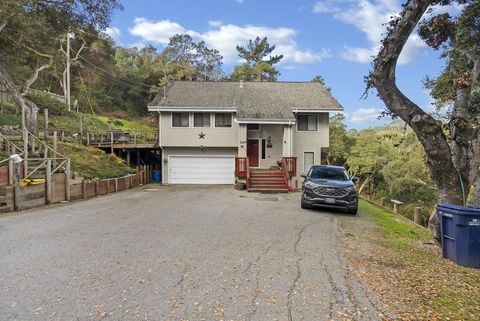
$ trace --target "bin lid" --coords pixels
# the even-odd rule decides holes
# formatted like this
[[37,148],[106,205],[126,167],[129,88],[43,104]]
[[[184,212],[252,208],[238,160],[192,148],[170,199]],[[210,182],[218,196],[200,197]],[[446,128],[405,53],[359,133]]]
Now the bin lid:
[[471,207],[469,206],[465,206],[450,204],[439,204],[438,203],[437,208],[443,209],[449,211],[453,211],[457,213],[455,214],[468,215],[480,215],[480,208]]

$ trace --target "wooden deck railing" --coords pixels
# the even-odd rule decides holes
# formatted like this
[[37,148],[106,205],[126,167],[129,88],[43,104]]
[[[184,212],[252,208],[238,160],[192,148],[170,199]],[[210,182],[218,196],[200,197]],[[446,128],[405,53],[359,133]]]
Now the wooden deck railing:
[[295,157],[283,157],[282,160],[282,168],[284,168],[288,171],[289,177],[293,177],[297,175],[297,158]]
[[57,136],[59,140],[63,141],[66,140],[79,142],[87,146],[108,147],[117,145],[131,145],[135,146],[140,145],[145,145],[158,146],[158,131],[150,130],[132,130],[128,131],[120,130],[112,130],[100,132],[93,131],[73,132],[56,128],[50,128],[42,135],[48,138],[49,137]]
[[285,183],[288,187],[290,184],[290,171],[288,169],[287,165],[287,161],[285,157],[283,158],[282,159],[282,171],[284,175]]
[[154,131],[141,130],[121,131],[117,131],[113,130],[113,131],[102,132],[98,133],[91,132],[87,132],[83,139],[86,145],[105,145],[116,144],[114,145],[123,144],[135,145],[144,144],[154,145],[158,144],[158,132]]
[[246,187],[248,191],[250,188],[250,175],[249,164],[249,160],[247,156],[246,161]]

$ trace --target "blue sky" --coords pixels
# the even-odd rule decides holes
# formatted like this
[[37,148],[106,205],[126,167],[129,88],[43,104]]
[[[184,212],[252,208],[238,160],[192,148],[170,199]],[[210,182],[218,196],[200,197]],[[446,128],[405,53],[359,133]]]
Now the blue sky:
[[[147,0],[123,0],[124,10],[116,12],[107,33],[123,46],[142,46],[152,44],[161,50],[171,36],[177,33],[187,33],[197,40],[204,40],[208,46],[219,50],[224,57],[225,71],[229,72],[238,61],[235,46],[244,44],[257,36],[267,36],[271,44],[277,44],[276,53],[286,56],[278,67],[281,73],[279,81],[309,81],[316,75],[322,75],[333,91],[334,95],[345,108],[347,125],[351,128],[363,128],[380,125],[388,120],[377,120],[376,118],[384,106],[373,91],[367,99],[361,99],[364,89],[363,77],[367,74],[370,67],[371,56],[377,52],[384,29],[382,25],[391,15],[400,10],[401,0],[326,0],[322,1],[222,0],[205,1],[193,0],[161,1]],[[422,86],[422,79],[427,75],[437,75],[443,63],[435,52],[425,46],[417,35],[413,35],[407,44],[397,72],[399,86],[418,104],[427,109],[431,109],[431,99]]]

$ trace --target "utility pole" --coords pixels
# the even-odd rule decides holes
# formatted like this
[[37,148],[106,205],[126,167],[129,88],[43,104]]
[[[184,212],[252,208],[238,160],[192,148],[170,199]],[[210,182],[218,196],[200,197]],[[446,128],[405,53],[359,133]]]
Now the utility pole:
[[66,52],[67,60],[66,67],[67,65],[66,72],[66,85],[67,89],[66,94],[66,102],[68,111],[72,110],[71,109],[71,83],[70,78],[71,80],[70,74],[71,56],[70,52],[71,47],[70,40],[75,38],[75,34],[69,29],[67,33],[67,48]]

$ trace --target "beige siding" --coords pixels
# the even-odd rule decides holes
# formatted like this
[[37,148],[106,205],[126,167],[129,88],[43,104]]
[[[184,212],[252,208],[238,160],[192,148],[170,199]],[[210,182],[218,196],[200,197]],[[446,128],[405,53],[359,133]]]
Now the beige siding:
[[162,173],[162,182],[167,185],[168,181],[168,174],[169,170],[168,165],[168,157],[173,155],[194,156],[217,156],[221,155],[230,156],[236,156],[238,151],[237,147],[231,148],[204,148],[182,147],[172,147],[168,148],[164,148],[163,160]]
[[304,172],[304,152],[314,152],[314,158],[315,164],[321,164],[321,148],[328,147],[329,143],[329,126],[328,121],[329,113],[320,113],[318,119],[319,122],[318,127],[318,131],[312,132],[302,131],[298,131],[296,125],[293,131],[293,156],[297,157],[297,175],[293,180],[293,184],[300,187],[303,179],[299,176]]
[[[180,146],[187,147],[238,147],[238,124],[232,119],[232,128],[214,128],[214,117],[212,112],[211,117],[210,127],[193,127],[193,113],[190,113],[190,127],[184,128],[172,127],[172,112],[162,112],[161,115],[160,127],[161,135],[160,139],[161,146],[168,147]],[[205,133],[204,139],[199,139],[199,133]]]
[[[286,125],[275,124],[260,125],[260,131],[246,131],[246,125],[239,125],[233,121],[232,128],[215,128],[212,114],[210,128],[193,128],[193,116],[190,115],[190,128],[171,128],[171,113],[163,112],[160,122],[161,132],[161,144],[164,148],[163,178],[165,183],[168,182],[168,155],[237,155],[245,156],[246,148],[245,138],[252,139],[265,139],[271,138],[272,148],[267,148],[266,160],[261,160],[261,140],[259,144],[259,163],[261,168],[267,168],[277,165],[277,161],[290,154],[289,148],[292,148],[292,156],[297,157],[297,176],[292,179],[292,185],[301,187],[304,159],[304,152],[315,152],[315,164],[320,164],[321,154],[321,148],[328,147],[329,142],[328,113],[318,113],[318,130],[314,132],[298,131],[296,124],[292,127],[290,136],[290,130],[284,130]],[[199,139],[198,133],[205,133],[205,139]]]
[[282,161],[283,145],[283,125],[269,125],[261,124],[260,127],[260,131],[254,131],[248,130],[247,135],[248,139],[267,139],[267,141],[270,136],[272,144],[272,148],[266,148],[266,159],[264,160],[261,159],[261,140],[260,140],[259,145],[259,168],[269,168],[272,166],[276,166],[278,161]]

